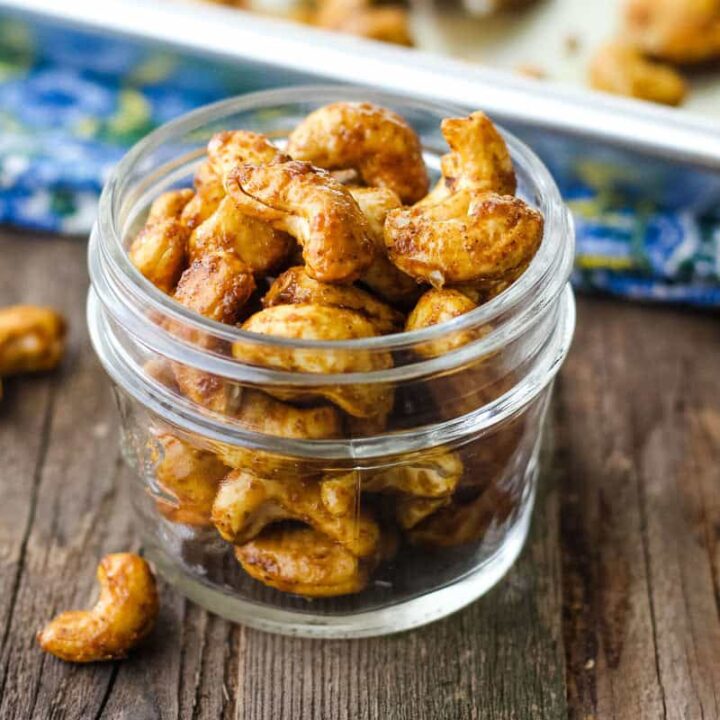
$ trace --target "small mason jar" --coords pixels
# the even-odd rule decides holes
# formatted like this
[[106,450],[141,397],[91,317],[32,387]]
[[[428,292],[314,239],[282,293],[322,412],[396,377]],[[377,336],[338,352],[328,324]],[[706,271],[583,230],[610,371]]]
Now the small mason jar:
[[[411,332],[336,342],[305,341],[255,334],[196,315],[153,286],[132,265],[126,252],[155,197],[171,188],[188,187],[213,132],[238,128],[264,133],[281,146],[290,131],[311,111],[334,100],[369,101],[397,110],[419,134],[430,176],[439,177],[439,159],[447,149],[439,131],[442,118],[466,115],[463,109],[364,90],[338,87],[298,87],[243,96],[200,109],[153,132],[130,151],[111,175],[100,200],[98,220],[90,238],[88,320],[94,348],[114,383],[122,421],[122,454],[137,478],[131,495],[148,557],[169,581],[195,602],[231,620],[269,631],[315,637],[359,637],[405,630],[448,615],[483,595],[510,568],[524,544],[534,500],[543,427],[554,377],[567,355],[574,328],[574,299],[568,283],[574,248],[572,220],[548,171],[526,146],[505,132],[518,180],[518,195],[544,213],[544,239],[530,266],[510,287],[472,311],[446,323]],[[315,372],[286,371],[296,361]]]

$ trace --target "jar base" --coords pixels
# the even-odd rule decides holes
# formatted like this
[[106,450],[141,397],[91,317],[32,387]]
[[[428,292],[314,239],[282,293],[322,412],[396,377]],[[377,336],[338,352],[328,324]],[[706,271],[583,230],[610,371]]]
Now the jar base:
[[465,607],[486,593],[503,578],[520,554],[528,534],[534,498],[523,504],[521,512],[499,549],[474,570],[461,579],[418,597],[372,611],[331,616],[297,612],[261,605],[241,599],[197,578],[161,547],[154,538],[146,538],[145,555],[155,566],[160,574],[182,594],[205,609],[226,619],[258,630],[290,636],[309,638],[344,639],[380,636],[409,630],[443,618]]

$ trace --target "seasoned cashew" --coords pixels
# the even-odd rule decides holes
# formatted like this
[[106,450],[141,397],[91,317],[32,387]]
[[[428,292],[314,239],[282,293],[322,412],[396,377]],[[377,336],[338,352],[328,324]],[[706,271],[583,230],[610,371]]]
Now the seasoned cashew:
[[278,305],[309,304],[341,308],[354,311],[362,315],[373,324],[378,334],[386,334],[400,331],[404,323],[403,315],[362,289],[352,286],[339,286],[319,282],[309,277],[303,267],[293,267],[277,278],[263,299],[263,306],[266,308]]
[[[471,311],[477,307],[473,301],[460,291],[448,288],[440,289],[433,288],[424,294],[408,317],[406,323],[405,330],[409,332],[439,324],[449,321]],[[415,352],[423,357],[431,358],[446,354],[475,340],[485,334],[486,330],[473,328],[445,335],[439,339],[423,343],[415,348]]]
[[463,464],[458,454],[454,452],[443,451],[423,453],[403,463],[370,473],[362,480],[362,491],[373,492],[401,493],[422,497],[439,497],[449,495],[453,493],[463,475]]
[[363,284],[389,302],[404,308],[412,306],[422,291],[421,287],[410,277],[397,268],[388,258],[388,253],[384,239],[384,226],[388,211],[402,207],[400,199],[392,190],[385,188],[349,187],[350,192],[368,221],[370,236],[375,246],[375,255],[370,267],[364,272],[360,279]]
[[442,508],[447,506],[452,502],[449,496],[436,498],[420,497],[409,495],[399,495],[396,501],[395,512],[395,517],[400,527],[404,530],[408,530],[416,526],[422,521],[435,513]]
[[243,214],[231,198],[225,197],[213,214],[193,231],[188,242],[188,250],[191,260],[197,259],[210,252],[218,250],[231,250],[253,273],[267,273],[280,265],[290,252],[293,242],[288,235],[273,229],[266,223]]
[[418,205],[432,205],[441,202],[454,193],[465,190],[475,193],[482,192],[493,192],[502,195],[514,195],[516,188],[516,179],[511,157],[506,143],[490,119],[483,113],[478,111],[465,118],[448,118],[443,120],[441,126],[442,132],[452,152],[443,156],[441,160],[442,178],[429,195],[420,201]]
[[304,527],[270,527],[254,539],[235,548],[235,555],[245,571],[255,579],[278,590],[308,597],[328,597],[358,593],[368,584],[368,563],[363,562],[347,549],[316,530]]
[[[339,410],[331,405],[317,405],[305,408],[299,408],[283,402],[257,390],[243,389],[238,409],[233,419],[244,428],[258,433],[285,438],[316,440],[337,438],[342,436],[342,418]],[[244,469],[261,476],[281,474],[292,468],[293,473],[307,469],[306,464],[278,453],[277,454],[245,447],[216,442],[212,444],[213,449],[226,465],[238,469]]]
[[519,499],[493,485],[476,498],[470,501],[454,500],[416,524],[409,530],[408,537],[413,544],[424,546],[449,547],[480,541],[492,525],[503,523],[517,507]]
[[172,218],[147,225],[137,235],[130,248],[129,255],[131,261],[144,277],[165,293],[172,293],[185,267],[186,261],[186,251],[190,230],[179,221]]
[[163,515],[173,522],[198,526],[209,526],[212,506],[220,481],[230,471],[213,453],[198,449],[170,434],[164,434],[156,438],[161,448],[162,456],[155,469],[155,478],[162,490],[172,495],[172,499],[156,498],[156,506]]
[[369,103],[336,102],[322,107],[308,115],[289,137],[287,151],[295,159],[309,161],[318,166],[329,169],[353,168],[357,170],[365,184],[393,190],[405,204],[415,202],[427,193],[429,182],[419,139],[414,131],[403,118],[391,110]]
[[414,44],[410,30],[408,10],[399,6],[372,6],[368,0],[321,0],[319,9],[312,20],[313,24],[328,29],[390,43],[409,46]]
[[255,537],[267,526],[278,521],[295,520],[308,525],[342,545],[358,557],[367,557],[377,553],[380,539],[379,528],[373,519],[362,510],[356,515],[338,517],[329,512],[322,503],[320,485],[317,480],[289,475],[279,479],[257,477],[245,471],[233,470],[222,482],[213,506],[212,519],[221,537],[239,546]]
[[49,370],[55,368],[60,362],[64,353],[66,330],[66,323],[60,314],[52,308],[27,305],[15,305],[0,309],[0,376],[17,373]]
[[293,161],[269,165],[244,164],[233,169],[225,184],[226,189],[243,213],[267,222],[275,228],[289,233],[301,243],[308,274],[322,282],[348,283],[358,278],[372,262],[374,249],[367,222],[348,189],[326,172],[304,162]]
[[51,621],[36,637],[42,649],[65,661],[82,663],[123,658],[152,630],[158,611],[158,597],[154,578],[146,561],[133,553],[118,553],[105,556],[98,566],[97,577],[100,588],[100,596],[92,610],[63,612]]
[[151,204],[146,222],[146,226],[155,223],[170,219],[179,220],[185,207],[195,195],[192,189],[181,189],[165,192],[158,196]]
[[192,229],[197,227],[214,213],[225,196],[224,183],[228,173],[237,165],[247,162],[262,164],[289,159],[280,150],[273,145],[265,135],[244,130],[217,132],[208,143],[208,160],[201,165],[196,174],[195,181],[196,194],[184,211],[182,219],[185,224]]
[[152,203],[145,225],[132,242],[128,252],[130,260],[141,273],[162,291],[168,293],[172,292],[186,264],[187,248],[189,229],[180,219],[181,213],[193,196],[193,191],[186,189],[163,193]]
[[[417,207],[390,211],[385,226],[385,239],[391,260],[401,269],[409,275],[438,287],[449,284],[501,279],[532,258],[540,245],[543,233],[543,218],[541,214],[516,197],[485,193],[470,195],[458,193],[439,205]],[[467,209],[464,214],[459,213],[464,205]]]
[[529,262],[520,265],[514,270],[508,273],[500,280],[480,280],[473,283],[459,284],[455,285],[454,289],[459,291],[479,306],[489,301],[503,292],[511,286],[527,269]]
[[[255,288],[252,272],[237,257],[233,251],[219,250],[201,256],[183,273],[174,295],[176,300],[190,309],[208,318],[225,323],[232,323],[237,320],[242,309]],[[238,389],[226,380],[179,363],[174,363],[173,369],[178,386],[185,396],[215,412],[229,414],[237,400]],[[197,345],[210,349],[220,350],[220,346],[216,340],[200,332],[173,326],[172,331]]]
[[225,196],[225,191],[221,179],[214,170],[211,161],[207,160],[201,164],[196,172],[193,183],[195,190],[195,194],[182,211],[180,219],[183,225],[191,230],[196,228],[213,214]]
[[595,55],[590,66],[589,74],[591,86],[595,89],[611,93],[674,106],[681,104],[687,93],[687,86],[681,75],[671,66],[647,59],[636,48],[622,42],[612,42],[601,47]]
[[[255,333],[304,340],[344,340],[376,336],[376,331],[371,322],[356,312],[339,308],[309,305],[280,305],[268,308],[250,317],[243,325],[244,330]],[[389,353],[363,350],[315,350],[278,347],[274,348],[262,347],[243,341],[233,343],[233,356],[245,363],[295,372],[329,374],[361,373],[386,369],[392,367],[392,359]],[[388,413],[393,401],[392,389],[381,384],[365,385],[348,385],[320,386],[308,391],[275,388],[267,390],[280,399],[301,400],[316,396],[325,397],[353,416],[372,417]]]
[[436,498],[449,497],[455,490],[463,475],[464,467],[461,458],[454,452],[444,451],[424,454],[406,462],[380,470],[367,470],[351,471],[341,474],[327,474],[320,482],[321,499],[326,509],[334,516],[340,517],[354,514],[358,506],[359,498],[363,492],[397,494],[404,497],[427,498]]
[[251,270],[237,256],[233,251],[217,250],[203,255],[192,263],[182,276],[174,295],[175,299],[186,307],[206,317],[221,323],[235,323],[242,308],[254,290],[255,286]]
[[362,471],[352,471],[339,475],[327,475],[320,482],[321,501],[328,512],[337,517],[347,516],[355,513],[359,505],[360,494],[362,490]]
[[633,45],[646,54],[674,63],[692,63],[706,61],[720,57],[720,0],[626,0],[624,16],[624,36]]

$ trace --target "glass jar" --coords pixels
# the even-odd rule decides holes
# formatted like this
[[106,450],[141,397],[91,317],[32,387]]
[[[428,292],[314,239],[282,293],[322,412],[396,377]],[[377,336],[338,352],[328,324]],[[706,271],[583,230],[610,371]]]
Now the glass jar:
[[[574,328],[574,299],[568,284],[574,245],[572,221],[547,170],[525,145],[504,132],[518,176],[518,195],[542,211],[545,219],[544,241],[529,267],[512,286],[476,309],[449,322],[413,332],[336,342],[302,341],[251,333],[195,315],[148,282],[130,263],[126,251],[158,193],[189,185],[213,132],[239,128],[265,133],[279,144],[307,113],[328,102],[366,100],[397,110],[419,134],[431,176],[439,175],[439,158],[447,149],[439,129],[442,118],[467,114],[460,108],[417,101],[367,90],[338,87],[303,87],[252,94],[200,109],[153,132],[128,153],[106,183],[88,250],[92,286],[87,303],[92,344],[115,385],[121,415],[123,455],[138,477],[132,495],[147,553],[162,574],[195,602],[227,618],[264,630],[308,636],[359,637],[405,630],[453,613],[489,590],[513,564],[526,538],[534,499],[543,426],[554,377],[567,354]],[[286,371],[288,357],[304,372]]]

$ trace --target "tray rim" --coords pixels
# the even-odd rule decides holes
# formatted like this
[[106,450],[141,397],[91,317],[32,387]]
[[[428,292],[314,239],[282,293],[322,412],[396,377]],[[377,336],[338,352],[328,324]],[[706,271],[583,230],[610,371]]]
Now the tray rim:
[[600,142],[639,154],[720,172],[720,122],[679,110],[543,81],[534,81],[509,72],[489,68],[421,50],[405,48],[339,34],[223,7],[175,0],[62,0],[0,0],[0,9],[21,16],[39,16],[61,24],[168,45],[187,52],[237,62],[252,62],[328,80],[370,87],[430,100],[451,102],[470,108],[480,108],[502,121]]

